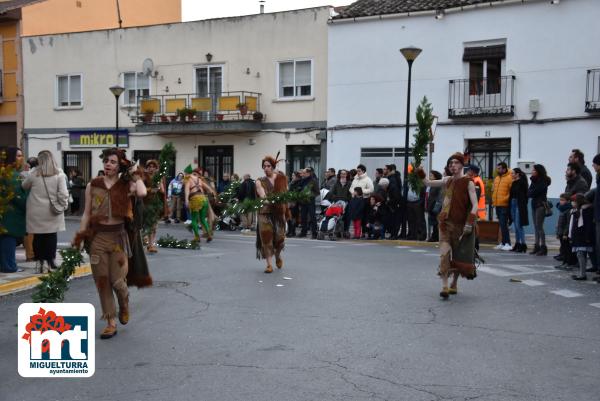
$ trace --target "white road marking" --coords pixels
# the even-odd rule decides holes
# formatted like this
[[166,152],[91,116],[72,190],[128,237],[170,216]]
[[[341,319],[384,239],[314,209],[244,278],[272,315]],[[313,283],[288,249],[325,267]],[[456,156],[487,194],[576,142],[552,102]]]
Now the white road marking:
[[412,247],[408,246],[395,246],[395,248],[400,249],[409,249]]
[[564,289],[563,290],[559,290],[551,291],[550,292],[554,294],[568,298],[580,297],[584,295],[583,294],[573,291]]
[[528,286],[534,287],[539,286],[543,286],[546,284],[540,281],[534,280],[523,280],[522,283]]
[[417,249],[413,249],[409,250],[409,252],[416,253],[424,253],[428,252],[427,250]]
[[478,271],[494,275],[500,277],[517,276],[524,275],[539,274],[553,272],[557,272],[554,269],[550,270],[536,270],[526,266],[522,265],[502,265],[486,264],[478,267]]
[[315,248],[326,249],[336,248],[335,247],[334,245],[318,245],[320,246],[315,246]]
[[598,308],[600,308],[600,303],[594,303],[590,304],[590,306]]
[[284,285],[282,284],[276,284],[276,287],[284,287]]

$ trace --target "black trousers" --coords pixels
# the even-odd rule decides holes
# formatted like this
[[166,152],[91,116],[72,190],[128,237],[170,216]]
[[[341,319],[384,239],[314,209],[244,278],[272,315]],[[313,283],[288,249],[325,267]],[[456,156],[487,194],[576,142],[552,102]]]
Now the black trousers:
[[53,263],[56,257],[57,243],[57,233],[51,233],[47,234],[34,234],[33,243],[34,259],[41,261],[45,261]]
[[301,222],[302,226],[301,234],[305,235],[309,229],[315,237],[317,235],[316,212],[316,208],[314,200],[309,203],[300,205],[301,218]]
[[426,228],[424,210],[424,205],[420,202],[408,202],[407,205],[408,234],[407,239],[423,241],[426,237]]

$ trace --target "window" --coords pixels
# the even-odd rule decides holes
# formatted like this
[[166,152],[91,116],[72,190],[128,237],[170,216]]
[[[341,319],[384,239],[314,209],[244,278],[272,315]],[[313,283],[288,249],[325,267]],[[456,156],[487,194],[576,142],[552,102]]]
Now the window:
[[279,62],[278,79],[279,77],[278,89],[279,87],[278,96],[281,98],[312,96],[312,60],[296,60],[291,61]]
[[506,49],[506,44],[494,45],[471,47],[464,48],[463,60],[469,64],[469,81],[470,79],[469,91],[470,95],[498,94],[501,90],[501,80],[502,60],[505,59]]
[[125,95],[123,99],[124,105],[137,105],[140,97],[142,98],[149,97],[150,93],[150,88],[149,90],[150,83],[149,76],[143,73],[139,72],[128,72],[123,74],[124,81]]
[[81,75],[62,75],[57,77],[57,105],[59,108],[78,107],[82,106],[82,79]]

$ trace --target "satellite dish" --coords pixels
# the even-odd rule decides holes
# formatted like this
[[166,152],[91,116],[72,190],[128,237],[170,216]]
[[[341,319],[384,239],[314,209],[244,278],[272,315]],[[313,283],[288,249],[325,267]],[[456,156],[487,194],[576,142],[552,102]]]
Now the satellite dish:
[[154,69],[154,65],[152,59],[148,58],[146,58],[143,63],[142,65],[142,69],[143,73],[147,76],[150,76],[152,73]]

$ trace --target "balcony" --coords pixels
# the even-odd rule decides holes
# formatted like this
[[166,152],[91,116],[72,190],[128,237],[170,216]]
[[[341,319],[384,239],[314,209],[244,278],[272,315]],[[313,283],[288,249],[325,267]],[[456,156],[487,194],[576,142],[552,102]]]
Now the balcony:
[[260,111],[260,93],[245,91],[233,91],[231,92],[212,93],[205,96],[199,96],[195,94],[170,94],[139,98],[138,102],[139,106],[132,120],[140,130],[160,132],[223,132],[256,131],[261,129],[264,116]]
[[514,116],[514,86],[515,76],[500,76],[502,77],[490,78],[451,80],[449,82],[449,102],[448,117],[454,119],[480,117],[491,117]]
[[587,70],[587,81],[586,94],[585,111],[589,113],[596,113],[600,112],[600,69]]

